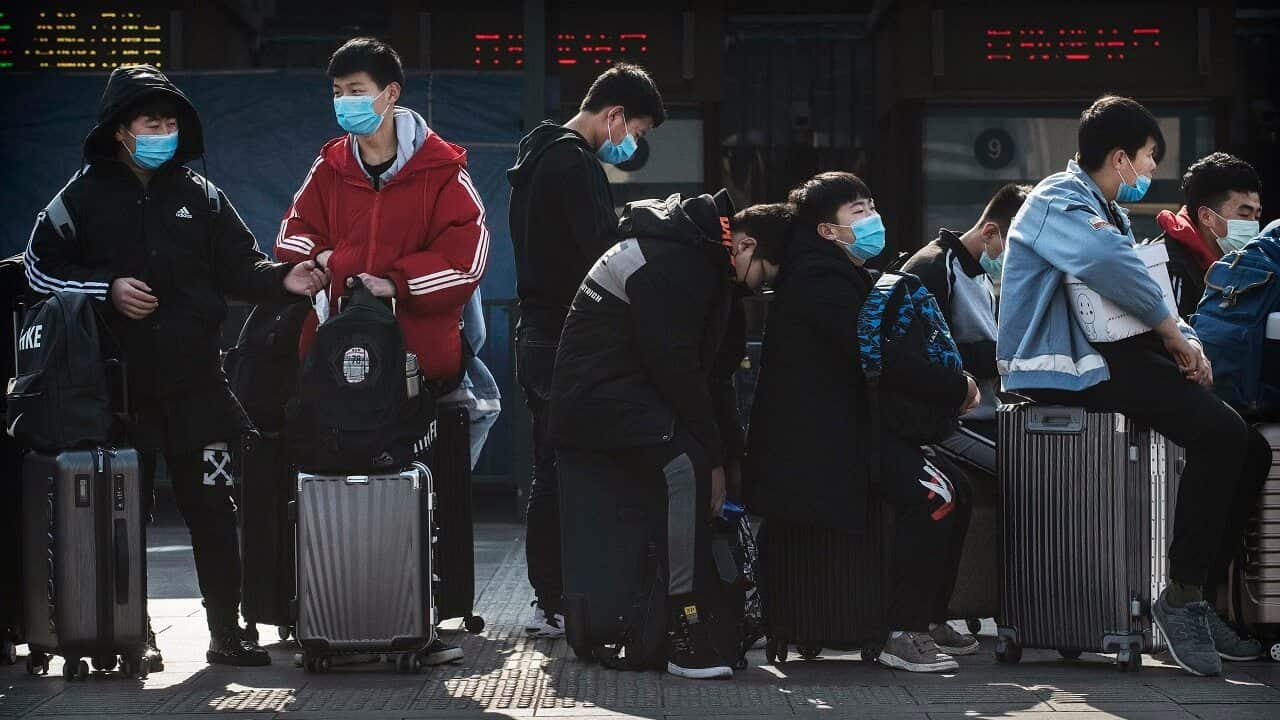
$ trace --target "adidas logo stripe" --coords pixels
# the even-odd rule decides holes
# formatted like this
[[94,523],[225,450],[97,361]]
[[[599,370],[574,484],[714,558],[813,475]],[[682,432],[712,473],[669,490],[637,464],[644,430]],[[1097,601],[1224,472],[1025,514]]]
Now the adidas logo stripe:
[[180,218],[187,219],[191,219],[192,215],[186,206],[183,206],[176,212],[175,217]]

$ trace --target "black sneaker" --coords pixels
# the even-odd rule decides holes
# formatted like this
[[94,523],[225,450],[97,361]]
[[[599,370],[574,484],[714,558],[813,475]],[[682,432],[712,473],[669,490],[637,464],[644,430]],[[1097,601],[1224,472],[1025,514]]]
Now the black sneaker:
[[240,666],[240,667],[269,665],[271,661],[269,654],[255,642],[242,639],[237,628],[228,632],[218,633],[212,637],[206,657],[208,663],[218,665]]
[[165,667],[163,657],[158,647],[155,633],[152,627],[150,618],[148,616],[147,627],[148,635],[142,658],[148,665],[148,672],[153,673],[163,672]]
[[708,619],[700,618],[697,605],[689,604],[678,608],[675,620],[675,629],[669,632],[669,652],[667,672],[675,676],[692,679],[709,679],[732,678],[733,672],[731,666],[716,652],[710,631]]
[[461,648],[447,643],[438,638],[422,652],[423,665],[432,666],[454,662],[463,659],[463,652]]
[[1166,637],[1170,654],[1176,663],[1189,673],[1199,676],[1215,676],[1221,674],[1222,668],[1221,659],[1215,646],[1207,617],[1213,610],[1205,601],[1192,602],[1180,608],[1173,607],[1167,602],[1168,588],[1166,588],[1151,607],[1151,614],[1155,623]]

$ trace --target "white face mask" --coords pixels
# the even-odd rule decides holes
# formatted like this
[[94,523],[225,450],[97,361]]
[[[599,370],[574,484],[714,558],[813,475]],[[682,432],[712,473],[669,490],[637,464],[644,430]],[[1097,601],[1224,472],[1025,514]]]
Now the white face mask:
[[1227,219],[1211,209],[1214,215],[1223,220],[1227,226],[1227,235],[1220,237],[1214,232],[1216,241],[1224,253],[1228,253],[1241,250],[1260,233],[1260,224],[1257,220]]

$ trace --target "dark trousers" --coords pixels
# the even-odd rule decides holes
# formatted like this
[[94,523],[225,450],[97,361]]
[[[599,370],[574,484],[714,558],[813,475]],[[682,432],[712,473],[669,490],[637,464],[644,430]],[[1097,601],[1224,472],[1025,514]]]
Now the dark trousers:
[[559,612],[563,590],[560,545],[560,525],[557,470],[555,452],[549,438],[549,410],[551,386],[559,334],[522,325],[516,333],[516,378],[524,390],[533,425],[533,476],[528,498],[526,521],[526,550],[529,581],[535,592],[538,604],[549,612]]
[[[189,530],[200,590],[204,600],[208,625],[211,631],[218,632],[237,626],[241,587],[241,567],[233,491],[231,457],[228,451],[206,449],[166,454],[165,458],[178,508]],[[155,474],[157,451],[145,450],[140,453],[141,472],[148,485]],[[152,498],[151,487],[144,487],[144,497],[149,505]],[[144,512],[151,514],[150,506]]]
[[1232,496],[1222,535],[1222,544],[1217,555],[1211,563],[1204,588],[1204,598],[1221,610],[1226,610],[1228,574],[1232,563],[1242,558],[1245,545],[1245,531],[1249,516],[1258,503],[1272,463],[1272,451],[1268,443],[1258,430],[1250,426],[1248,433],[1248,445],[1243,472]]
[[886,434],[882,436],[882,470],[874,491],[894,509],[894,528],[889,571],[890,593],[886,619],[891,630],[927,632],[931,622],[943,623],[947,616],[947,606],[954,590],[971,511],[970,488],[959,472],[949,462]]
[[1024,393],[1040,402],[1086,407],[1090,410],[1121,413],[1131,420],[1151,428],[1186,450],[1186,465],[1179,484],[1169,556],[1169,579],[1194,586],[1206,586],[1215,572],[1225,576],[1224,558],[1229,558],[1239,544],[1251,497],[1256,499],[1258,483],[1242,481],[1250,448],[1249,431],[1241,416],[1208,389],[1185,379],[1155,333],[1146,333],[1129,339],[1095,346],[1107,361],[1111,379],[1081,391],[1029,390]]

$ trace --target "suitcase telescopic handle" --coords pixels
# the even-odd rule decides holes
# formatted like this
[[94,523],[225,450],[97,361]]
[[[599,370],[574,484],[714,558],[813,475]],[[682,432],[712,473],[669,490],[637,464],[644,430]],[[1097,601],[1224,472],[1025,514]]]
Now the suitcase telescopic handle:
[[1072,407],[1048,406],[1038,407],[1032,406],[1028,414],[1026,424],[1026,429],[1028,433],[1051,434],[1077,434],[1083,432],[1085,423],[1085,412],[1084,408]]
[[129,579],[130,575],[129,542],[126,519],[117,519],[114,524],[113,550],[115,574],[115,593],[116,603],[120,605],[127,605],[129,601]]

